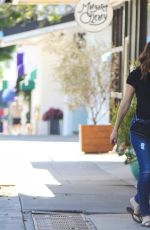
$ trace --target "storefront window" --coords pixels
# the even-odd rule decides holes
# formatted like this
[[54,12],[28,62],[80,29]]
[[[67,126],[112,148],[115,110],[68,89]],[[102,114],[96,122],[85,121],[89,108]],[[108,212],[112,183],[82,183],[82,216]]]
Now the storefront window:
[[114,47],[122,46],[122,31],[123,27],[122,29],[123,19],[123,7],[119,7],[121,8],[114,10],[114,14],[113,18],[112,29],[113,33],[112,34],[112,43]]

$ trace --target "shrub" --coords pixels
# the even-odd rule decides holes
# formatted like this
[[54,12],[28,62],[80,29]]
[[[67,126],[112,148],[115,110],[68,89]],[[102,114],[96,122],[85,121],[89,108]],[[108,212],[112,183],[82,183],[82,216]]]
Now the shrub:
[[[116,150],[119,155],[122,156],[124,155],[126,157],[125,162],[127,164],[135,160],[136,158],[135,154],[131,146],[130,141],[130,124],[135,112],[136,106],[136,104],[135,99],[134,99],[130,107],[130,108],[127,113],[119,129],[118,136],[117,144],[117,148]],[[118,105],[114,105],[111,111],[111,120],[112,124],[114,124],[116,119],[117,114],[119,106]]]

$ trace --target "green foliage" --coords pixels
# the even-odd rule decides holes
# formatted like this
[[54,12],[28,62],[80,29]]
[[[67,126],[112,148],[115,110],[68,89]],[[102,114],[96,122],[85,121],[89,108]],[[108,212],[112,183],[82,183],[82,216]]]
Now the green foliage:
[[48,6],[50,5],[43,5],[40,9],[36,6],[38,5],[18,5],[6,4],[2,4],[0,8],[0,29],[11,27],[12,27],[18,24],[21,24],[28,21],[33,21],[38,19],[38,16],[41,16],[51,22],[55,22],[59,20],[60,20],[61,16],[56,13],[55,7],[52,8]]
[[48,16],[48,20],[53,22],[57,22],[62,18],[60,16],[55,14],[52,14]]
[[119,156],[125,156],[125,162],[123,163],[128,164],[129,164],[137,160],[136,155],[134,152],[133,148],[130,146],[126,146],[125,143],[123,143],[117,146],[117,152]]
[[4,29],[3,28],[15,26],[17,24],[24,22],[26,20],[32,20],[36,19],[36,6],[34,5],[18,5],[6,4],[2,4],[0,8],[0,29]]
[[26,123],[30,123],[30,112],[27,112],[26,115]]
[[[118,144],[120,144],[124,142],[127,146],[130,146],[130,137],[129,139],[130,125],[131,121],[135,112],[135,108],[136,104],[134,99],[130,107],[130,108],[127,113],[123,120],[119,129],[118,138]],[[114,124],[116,119],[117,114],[119,106],[117,106],[115,105],[112,109],[111,114],[111,118],[112,116],[111,120],[112,124]]]
[[15,51],[15,47],[17,46],[14,45],[12,46],[11,46],[0,48],[0,62],[3,61],[10,60],[12,57],[13,52]]
[[[136,158],[136,157],[131,146],[130,141],[130,124],[135,112],[136,106],[136,100],[134,99],[130,107],[130,108],[127,113],[123,120],[119,129],[117,143],[117,151],[120,156],[124,155],[126,158],[125,162],[126,164],[131,162],[135,160]],[[119,106],[115,104],[111,111],[111,121],[114,126],[116,119]]]
[[0,66],[0,81],[3,77],[3,68],[4,67]]

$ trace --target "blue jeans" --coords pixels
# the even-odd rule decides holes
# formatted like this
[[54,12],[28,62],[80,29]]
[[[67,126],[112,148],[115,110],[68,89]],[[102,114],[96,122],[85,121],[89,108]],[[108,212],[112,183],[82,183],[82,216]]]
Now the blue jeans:
[[[135,199],[138,204],[139,202],[140,207],[141,215],[144,216],[150,215],[150,207],[149,203],[150,193],[150,138],[146,138],[134,133],[134,132],[130,130],[130,137],[131,143],[136,154],[139,165],[139,176],[137,186],[137,194],[135,195]],[[131,127],[134,121],[135,123],[135,118],[133,118],[131,125]]]

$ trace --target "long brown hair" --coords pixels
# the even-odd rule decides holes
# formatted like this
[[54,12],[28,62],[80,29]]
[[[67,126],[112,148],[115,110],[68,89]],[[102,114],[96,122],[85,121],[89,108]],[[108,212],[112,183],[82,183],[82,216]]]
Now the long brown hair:
[[149,71],[150,73],[150,42],[148,42],[145,46],[144,50],[143,51],[140,55],[139,58],[141,73],[142,74],[141,79],[144,79],[146,76]]

